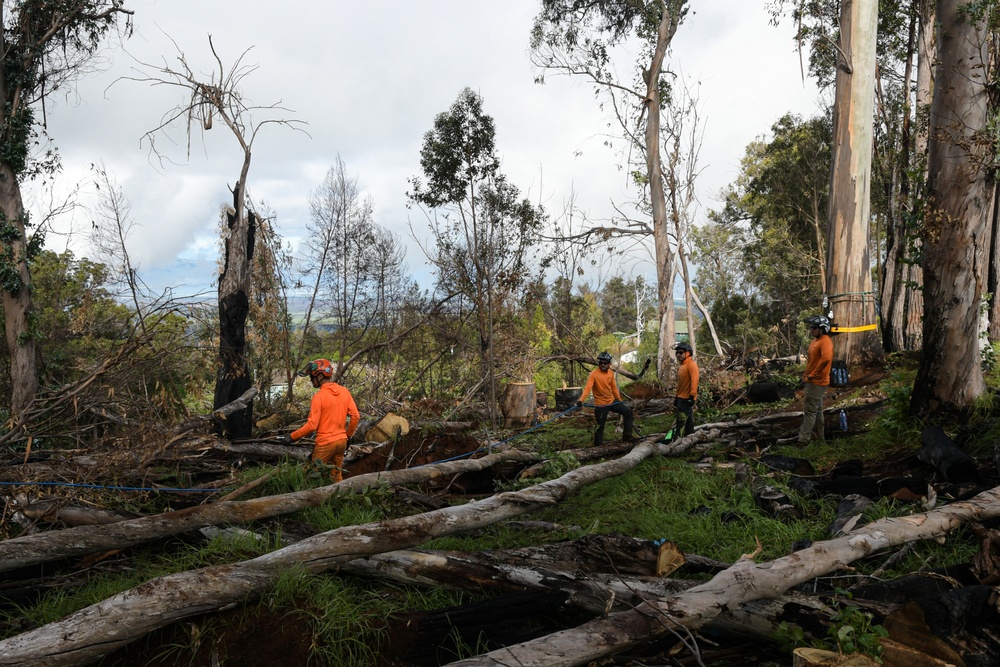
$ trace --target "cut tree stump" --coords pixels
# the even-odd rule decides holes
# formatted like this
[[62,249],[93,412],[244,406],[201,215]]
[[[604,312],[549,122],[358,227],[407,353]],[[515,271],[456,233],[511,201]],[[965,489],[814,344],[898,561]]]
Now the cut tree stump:
[[500,404],[501,412],[505,418],[505,427],[513,428],[530,426],[534,415],[536,391],[534,382],[511,382],[507,386]]

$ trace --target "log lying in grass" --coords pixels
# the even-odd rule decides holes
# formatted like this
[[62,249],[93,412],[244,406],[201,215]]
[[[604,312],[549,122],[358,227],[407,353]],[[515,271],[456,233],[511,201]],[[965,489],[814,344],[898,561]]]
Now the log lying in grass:
[[[662,599],[697,586],[697,581],[645,576],[631,576],[609,571],[556,569],[548,565],[503,562],[512,551],[465,554],[416,551],[396,551],[350,561],[340,569],[350,574],[408,584],[441,587],[474,592],[484,590],[508,593],[530,590],[564,593],[566,604],[594,614],[602,615],[613,609],[619,611],[630,608],[652,599]],[[731,636],[747,637],[769,642],[781,622],[786,621],[807,627],[819,627],[834,611],[816,597],[796,592],[789,592],[773,600],[757,600],[733,609],[724,609],[711,625],[713,630]],[[569,550],[579,542],[574,540],[562,544]],[[589,564],[591,568],[602,567],[599,559]]]
[[842,537],[819,543],[776,560],[759,564],[745,557],[710,581],[668,598],[645,603],[630,611],[613,613],[603,618],[529,642],[511,646],[476,657],[451,663],[450,667],[497,667],[511,665],[522,667],[567,667],[585,664],[629,649],[645,641],[664,636],[682,626],[691,629],[700,628],[718,616],[722,610],[761,598],[775,598],[792,587],[841,568],[854,561],[890,547],[917,540],[942,537],[964,523],[1000,517],[1000,488],[995,488],[966,501],[953,503],[923,514],[878,520]]
[[[623,458],[576,469],[559,478],[517,492],[503,493],[478,501],[404,518],[336,529],[303,540],[290,546],[239,564],[217,566],[160,577],[83,609],[60,620],[0,642],[0,665],[17,665],[21,667],[52,667],[84,665],[174,621],[240,604],[268,590],[284,571],[298,567],[317,574],[359,557],[415,546],[431,539],[486,526],[558,502],[588,484],[624,474],[658,451],[655,445],[639,445]],[[442,466],[428,466],[399,472],[413,473]]]
[[485,469],[499,463],[514,461],[530,462],[537,460],[536,456],[515,449],[476,459],[461,460],[410,469],[360,475],[329,486],[244,501],[219,503],[188,508],[158,515],[139,518],[103,526],[84,526],[62,530],[48,531],[0,541],[0,571],[8,571],[74,556],[132,547],[158,538],[182,533],[213,525],[242,523],[291,513],[321,504],[337,494],[356,493],[380,484],[396,485],[417,484],[434,478]]

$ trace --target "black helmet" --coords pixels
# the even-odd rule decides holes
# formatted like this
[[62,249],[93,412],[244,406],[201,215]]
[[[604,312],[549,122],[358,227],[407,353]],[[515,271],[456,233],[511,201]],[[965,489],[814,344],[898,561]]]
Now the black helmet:
[[694,352],[690,344],[686,342],[677,343],[673,348],[677,351],[685,351],[689,353],[689,354]]
[[612,363],[612,356],[606,351],[602,351],[597,357],[598,363]]
[[825,316],[819,315],[821,316],[813,316],[807,317],[804,321],[812,327],[815,327],[820,329],[822,333],[829,333],[830,329],[830,320]]

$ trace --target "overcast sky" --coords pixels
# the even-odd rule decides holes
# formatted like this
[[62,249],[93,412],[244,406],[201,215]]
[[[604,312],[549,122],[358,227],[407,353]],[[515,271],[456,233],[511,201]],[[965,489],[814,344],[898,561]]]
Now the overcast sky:
[[[585,82],[549,76],[545,85],[536,85],[526,46],[539,0],[288,0],[138,0],[127,4],[135,13],[132,37],[103,51],[104,69],[80,80],[75,96],[58,96],[47,105],[49,131],[63,158],[60,186],[91,180],[90,164],[103,162],[129,200],[136,224],[128,250],[148,283],[158,290],[171,285],[180,295],[211,287],[216,274],[218,212],[239,172],[242,156],[234,138],[220,125],[193,142],[190,160],[186,157],[184,127],[176,126],[157,145],[171,160],[164,163],[151,156],[142,135],[159,125],[164,114],[186,98],[179,89],[119,79],[136,73],[137,61],[175,66],[180,48],[196,73],[210,74],[209,34],[227,68],[245,51],[244,63],[258,67],[244,82],[244,94],[258,106],[278,103],[291,110],[282,117],[305,122],[303,133],[278,125],[264,126],[255,144],[248,182],[254,202],[264,201],[276,212],[279,231],[293,243],[303,236],[310,196],[338,154],[374,201],[376,221],[409,242],[412,227],[421,238],[426,235],[423,213],[405,208],[408,179],[419,174],[419,152],[423,135],[466,85],[479,93],[495,123],[504,174],[527,195],[557,215],[574,189],[577,205],[597,220],[610,214],[610,202],[635,199],[616,153],[604,146],[609,120]],[[790,25],[770,26],[765,0],[691,0],[692,10],[675,36],[667,67],[697,85],[704,127],[699,186],[702,214],[715,205],[717,192],[736,177],[745,146],[787,111],[812,116],[821,105],[812,81],[803,81]],[[47,246],[87,256],[91,210],[82,208],[60,220]],[[413,242],[407,258],[411,273],[427,285],[428,267]],[[84,188],[80,203],[92,207],[95,198]],[[27,205],[41,206],[34,196]]]

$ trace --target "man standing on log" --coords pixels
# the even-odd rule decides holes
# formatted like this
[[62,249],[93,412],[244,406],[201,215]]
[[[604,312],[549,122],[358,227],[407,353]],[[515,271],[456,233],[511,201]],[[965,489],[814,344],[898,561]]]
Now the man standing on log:
[[809,345],[806,368],[804,374],[803,420],[798,437],[798,444],[807,445],[812,437],[821,443],[825,443],[823,407],[824,396],[830,383],[830,374],[833,358],[833,344],[829,335],[830,321],[826,316],[811,316],[804,321],[810,325],[810,333],[813,339]]
[[610,368],[612,357],[606,350],[597,355],[598,368],[592,371],[577,403],[577,408],[582,409],[584,401],[592,391],[594,398],[595,416],[597,424],[594,439],[594,445],[599,447],[603,442],[604,428],[610,411],[623,416],[623,442],[629,442],[633,440],[633,415],[629,406],[623,402],[616,382],[615,373]]
[[679,366],[677,376],[677,385],[675,395],[676,422],[669,441],[682,437],[681,432],[683,427],[683,436],[691,435],[694,430],[694,422],[693,411],[697,400],[699,380],[699,369],[692,356],[693,350],[689,343],[683,342],[674,346]]
[[348,440],[357,429],[360,419],[360,414],[350,393],[346,388],[332,381],[332,364],[326,359],[318,359],[307,364],[305,368],[297,374],[301,377],[309,376],[313,387],[318,390],[313,396],[307,423],[289,435],[281,436],[285,442],[290,443],[315,432],[315,444],[309,460],[314,462],[318,461],[332,467],[331,476],[335,483],[343,480],[343,462]]

